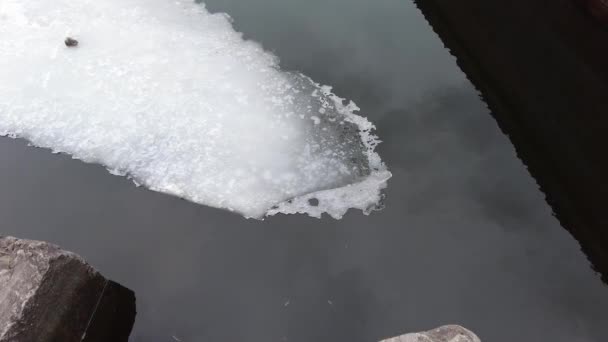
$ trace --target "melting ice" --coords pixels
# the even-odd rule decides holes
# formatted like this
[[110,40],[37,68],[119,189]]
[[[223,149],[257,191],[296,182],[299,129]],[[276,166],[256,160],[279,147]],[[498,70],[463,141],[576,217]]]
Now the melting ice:
[[[390,175],[374,149],[378,141],[372,133],[373,124],[354,113],[358,108],[334,95],[329,87],[320,86],[305,76],[280,70],[277,58],[233,29],[230,18],[224,14],[211,14],[202,6],[191,1],[151,0],[1,0],[0,5],[0,135],[24,138],[38,146],[69,154],[83,161],[105,165],[111,173],[130,177],[137,184],[206,205],[235,211],[247,217],[259,218],[278,213],[304,213],[318,217],[325,212],[338,219],[350,208],[358,208],[367,213],[378,207],[383,189]],[[67,48],[63,42],[67,36],[80,40],[77,48]]]

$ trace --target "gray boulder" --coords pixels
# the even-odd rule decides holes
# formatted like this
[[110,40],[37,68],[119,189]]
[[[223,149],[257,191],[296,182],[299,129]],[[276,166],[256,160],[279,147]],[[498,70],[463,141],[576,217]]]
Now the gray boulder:
[[0,342],[105,342],[110,341],[127,342],[135,319],[135,297],[132,291],[116,283],[106,279],[76,254],[62,250],[58,247],[48,243],[0,236]]
[[458,325],[446,325],[433,330],[425,332],[408,334],[397,337],[384,340],[380,342],[480,342],[480,339],[472,332]]

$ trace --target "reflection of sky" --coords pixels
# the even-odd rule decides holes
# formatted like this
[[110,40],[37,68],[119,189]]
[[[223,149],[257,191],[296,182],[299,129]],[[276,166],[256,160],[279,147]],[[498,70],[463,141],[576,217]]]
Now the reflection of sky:
[[298,216],[277,216],[264,222],[248,221],[238,216],[135,187],[127,179],[110,176],[100,167],[86,164],[26,146],[21,140],[0,139],[0,214],[4,233],[56,242],[83,255],[105,274],[137,291],[139,317],[134,341],[172,341],[173,335],[185,342],[212,341],[367,341],[450,323],[460,323],[477,332],[486,342],[529,341],[578,342],[603,341],[608,331],[608,290],[592,272],[574,240],[556,223],[536,186],[483,105],[413,6],[399,0],[332,0],[303,2],[299,0],[209,0],[209,9],[230,11],[238,28],[281,56],[285,67],[301,70],[320,82],[335,85],[337,94],[354,99],[377,125],[384,144],[379,149],[394,175],[389,186],[385,210],[368,217],[352,212],[343,221],[319,220]]

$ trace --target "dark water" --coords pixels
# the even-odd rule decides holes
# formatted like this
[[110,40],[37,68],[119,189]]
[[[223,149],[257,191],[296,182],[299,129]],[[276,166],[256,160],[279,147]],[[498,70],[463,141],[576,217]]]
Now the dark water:
[[592,271],[575,241],[559,226],[534,182],[454,62],[413,5],[404,0],[208,0],[210,10],[231,12],[237,28],[282,57],[284,67],[302,71],[322,83],[335,85],[338,94],[355,100],[375,123],[384,142],[380,151],[394,174],[387,192],[387,209],[368,217],[352,212],[342,221],[312,219],[301,216],[278,216],[261,223],[138,188],[125,179],[109,175],[103,168],[26,146],[25,142],[0,138],[0,213],[3,234],[53,241],[81,254],[108,276],[137,291],[139,313],[133,341],[175,341],[174,337],[185,342],[216,341],[369,341],[449,323],[460,323],[477,332],[484,341],[601,342],[608,334],[608,289]]

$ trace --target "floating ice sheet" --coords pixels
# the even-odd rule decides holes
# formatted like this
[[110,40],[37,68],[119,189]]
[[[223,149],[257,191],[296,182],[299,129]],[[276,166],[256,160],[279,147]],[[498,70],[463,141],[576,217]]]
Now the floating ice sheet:
[[[210,14],[203,6],[192,1],[148,0],[1,0],[0,5],[0,135],[25,138],[35,145],[66,153],[87,162],[104,164],[112,174],[125,175],[150,189],[182,197],[194,202],[235,211],[247,217],[261,218],[268,214],[298,212],[319,216],[325,212],[339,219],[349,208],[358,208],[367,213],[376,208],[381,200],[381,193],[390,175],[374,150],[378,142],[371,132],[373,125],[365,119],[352,113],[359,109],[331,93],[331,88],[318,85],[303,75],[280,71],[277,58],[253,42],[244,40],[232,27],[230,18],[224,14]],[[63,42],[67,36],[80,40],[77,47],[66,47]]]

